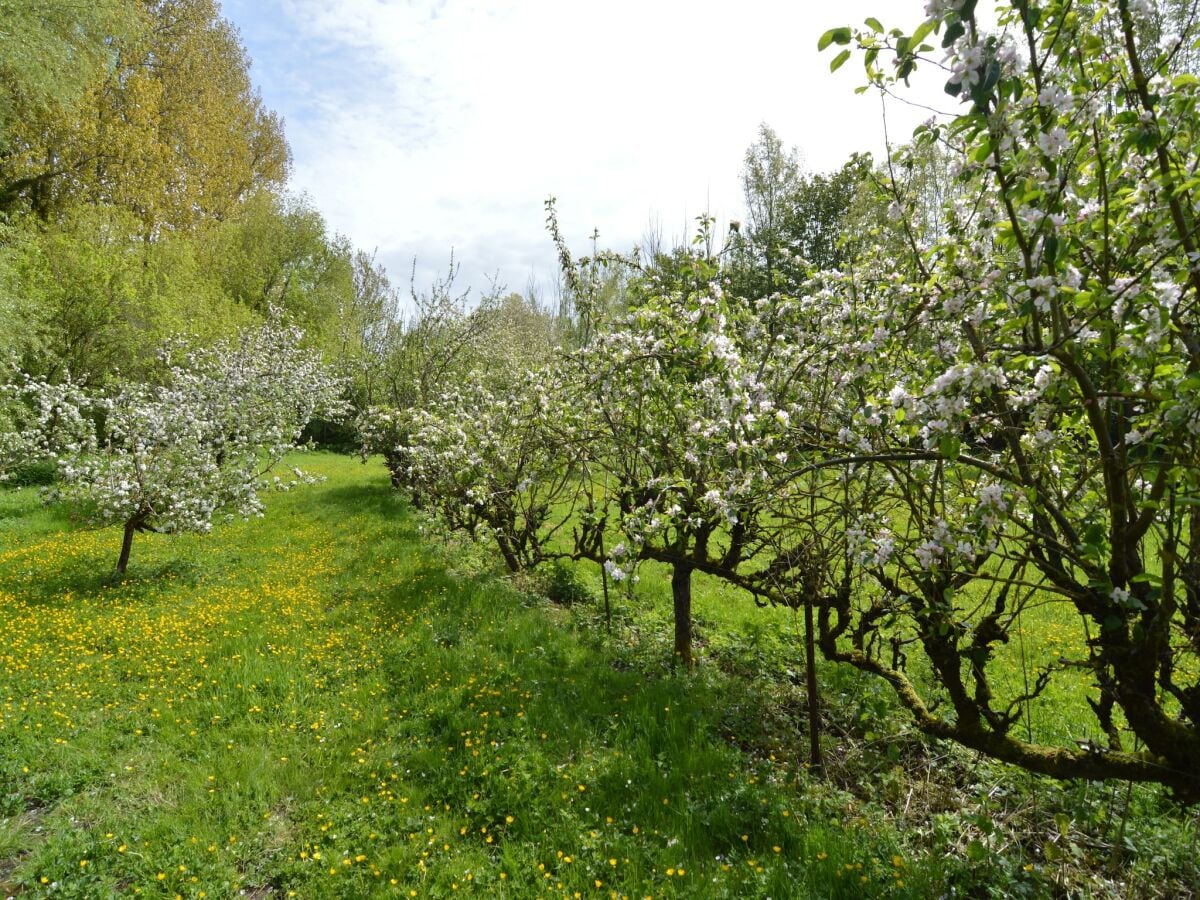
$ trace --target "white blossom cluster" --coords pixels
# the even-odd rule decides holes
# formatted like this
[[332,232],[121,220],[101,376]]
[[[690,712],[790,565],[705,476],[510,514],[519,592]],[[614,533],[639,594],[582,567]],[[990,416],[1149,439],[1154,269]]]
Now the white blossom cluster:
[[55,452],[75,453],[87,446],[92,433],[92,424],[85,414],[86,404],[83,390],[68,379],[56,384],[32,377],[14,369],[9,380],[0,387],[0,481],[5,480],[13,468],[24,463],[50,458]]
[[272,318],[267,324],[206,348],[188,349],[182,342],[163,350],[164,375],[156,384],[124,384],[113,393],[93,397],[69,383],[57,385],[28,380],[17,385],[26,414],[21,433],[10,439],[56,460],[62,478],[52,495],[77,505],[94,524],[135,524],[138,530],[207,532],[218,514],[247,517],[262,514],[261,488],[286,487],[307,477],[297,469],[286,478],[266,476],[283,455],[294,449],[304,427],[314,415],[341,415],[343,383],[331,374],[316,354],[301,347],[302,333]]
[[543,551],[548,529],[553,530],[570,512],[570,506],[559,505],[566,495],[578,490],[578,477],[570,447],[579,440],[577,419],[559,396],[558,373],[552,368],[516,376],[501,393],[476,384],[445,392],[427,407],[402,413],[377,411],[363,431],[398,468],[394,476],[420,499],[427,500],[451,527],[496,540],[511,568],[532,564]]
[[[1004,49],[1024,27],[1015,5],[1003,5],[995,34],[973,21],[946,47],[950,81],[966,90],[979,84],[992,60],[1001,62],[1001,78],[951,130],[932,122],[924,126],[923,139],[955,154],[954,182],[944,211],[945,235],[920,249],[918,278],[885,249],[862,256],[832,291],[855,301],[857,322],[845,345],[862,354],[844,368],[846,385],[862,400],[836,432],[845,456],[904,458],[904,462],[870,467],[877,503],[896,510],[878,531],[861,526],[853,543],[856,559],[919,579],[935,569],[974,573],[991,554],[1015,559],[1049,536],[1067,549],[1064,563],[1086,592],[1110,579],[1102,560],[1114,530],[1093,526],[1115,515],[1164,522],[1168,497],[1197,490],[1195,459],[1200,458],[1200,343],[1195,324],[1199,254],[1188,246],[1193,235],[1179,228],[1200,210],[1190,175],[1200,163],[1196,77],[1168,71],[1178,41],[1165,39],[1138,63],[1147,68],[1145,95],[1125,87],[1137,81],[1123,52],[1096,52],[1106,36],[1123,34],[1125,10],[1137,21],[1162,12],[1154,2],[1099,3],[1089,23],[1043,18],[1048,49],[1034,61]],[[958,20],[963,3],[929,2],[925,13],[939,30]],[[916,233],[921,227],[913,202],[896,187],[894,218]],[[1079,32],[1051,43],[1062,24]],[[1157,142],[1170,142],[1162,157]]]

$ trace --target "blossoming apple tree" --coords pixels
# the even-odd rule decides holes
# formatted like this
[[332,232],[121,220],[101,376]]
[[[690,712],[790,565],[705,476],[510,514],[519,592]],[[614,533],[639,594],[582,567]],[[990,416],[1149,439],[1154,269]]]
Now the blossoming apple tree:
[[322,363],[317,355],[301,347],[302,332],[273,320],[206,348],[168,347],[164,352],[164,375],[157,384],[124,384],[115,393],[93,397],[71,386],[26,381],[21,387],[29,414],[24,441],[43,448],[58,464],[62,480],[51,495],[78,507],[93,525],[121,524],[124,535],[116,569],[125,572],[135,534],[139,532],[207,532],[216,517],[262,515],[261,489],[268,484],[285,486],[304,474],[294,469],[291,479],[267,479],[268,472],[294,447],[306,423],[315,414],[339,415],[343,385]]
[[428,499],[447,527],[494,541],[509,571],[529,569],[548,558],[565,554],[553,546],[554,537],[569,526],[581,495],[581,472],[578,455],[565,449],[578,440],[577,418],[571,405],[563,403],[557,392],[556,370],[549,368],[514,377],[502,393],[478,384],[447,391],[430,408],[414,410],[405,441],[394,452],[409,462],[403,476],[410,490]]
[[92,425],[82,412],[84,406],[82,389],[69,380],[52,384],[30,377],[14,366],[8,380],[0,386],[0,481],[6,480],[14,469],[25,463],[47,459],[57,448],[67,452],[78,450],[88,439]]
[[[859,49],[871,82],[891,89],[944,48],[948,93],[961,108],[952,121],[920,128],[917,141],[943,143],[957,159],[957,198],[945,211],[945,238],[928,243],[914,238],[902,269],[877,258],[846,278],[846,291],[872,296],[884,338],[848,384],[865,400],[840,435],[840,459],[853,459],[854,477],[875,479],[879,499],[849,535],[854,562],[870,578],[830,598],[822,612],[822,643],[830,656],[887,678],[923,729],[1036,771],[1064,777],[1118,777],[1168,784],[1184,799],[1200,799],[1200,303],[1198,90],[1197,75],[1179,69],[1180,37],[1146,41],[1155,5],[1145,0],[1112,0],[1086,5],[1056,0],[998,3],[995,29],[984,28],[973,0],[931,0],[925,20],[911,34],[870,19],[864,29],[834,29],[821,41]],[[1095,730],[1067,735],[1033,719],[1039,698],[1075,696],[1059,686],[1088,683]],[[1060,651],[1028,655],[1016,648],[1043,641],[1054,627],[1071,635]],[[927,683],[905,672],[904,658],[923,656],[933,676]],[[903,196],[892,197],[894,218],[908,220]],[[1012,660],[1019,654],[1022,674],[1014,683]]]
[[[780,540],[773,505],[795,490],[788,440],[800,432],[792,417],[815,423],[832,387],[828,342],[820,336],[832,306],[779,293],[750,300],[727,293],[714,259],[699,253],[681,261],[689,276],[672,280],[678,287],[641,296],[635,310],[570,358],[575,403],[587,412],[589,474],[604,485],[595,491],[576,545],[580,554],[601,562],[615,581],[629,577],[640,560],[657,560],[671,569],[676,654],[685,665],[693,664],[691,590],[693,572],[705,572],[745,586],[766,581],[763,554]],[[603,529],[615,531],[605,544]]]

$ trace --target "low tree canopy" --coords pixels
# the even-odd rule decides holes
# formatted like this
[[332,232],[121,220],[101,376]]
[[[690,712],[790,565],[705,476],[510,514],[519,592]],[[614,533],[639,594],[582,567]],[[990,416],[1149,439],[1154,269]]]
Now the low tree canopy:
[[[57,462],[62,480],[51,495],[76,507],[94,525],[122,524],[125,537],[117,568],[124,572],[136,532],[207,532],[217,516],[260,516],[263,508],[259,495],[268,473],[294,448],[306,424],[316,413],[334,417],[341,412],[344,386],[313,353],[300,348],[302,333],[273,319],[263,326],[240,332],[237,338],[194,349],[177,344],[164,350],[165,375],[154,384],[128,383],[111,393],[93,394],[71,384],[52,384],[27,378],[8,390],[25,401],[23,441],[8,454],[39,447]],[[270,484],[286,485],[277,475]]]

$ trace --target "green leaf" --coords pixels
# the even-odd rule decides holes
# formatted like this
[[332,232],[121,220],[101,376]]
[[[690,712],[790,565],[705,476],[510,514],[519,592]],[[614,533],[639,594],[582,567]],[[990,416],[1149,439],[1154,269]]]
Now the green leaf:
[[998,82],[1001,75],[1001,68],[998,61],[992,60],[987,69],[987,73],[982,85],[983,92],[989,96]]
[[918,44],[933,31],[934,26],[934,22],[931,20],[923,23],[918,27],[911,37],[911,44]]
[[844,45],[849,43],[851,39],[851,29],[844,26],[830,29],[821,36],[818,42],[818,50],[822,51],[828,47],[831,43],[836,43],[840,45]]
[[881,33],[885,30],[879,20],[873,17],[868,17],[865,21],[866,25],[871,28],[874,33]]
[[1058,255],[1059,241],[1056,235],[1052,234],[1046,237],[1044,244],[1044,257],[1047,262],[1053,263]]
[[844,49],[830,62],[830,71],[833,72],[837,71],[850,57],[850,49]]
[[979,145],[971,155],[971,159],[975,162],[980,163],[985,163],[992,155],[995,145],[991,137],[989,137],[983,143]]
[[942,39],[942,47],[947,48],[956,40],[965,33],[965,27],[961,21],[956,21],[949,25]]

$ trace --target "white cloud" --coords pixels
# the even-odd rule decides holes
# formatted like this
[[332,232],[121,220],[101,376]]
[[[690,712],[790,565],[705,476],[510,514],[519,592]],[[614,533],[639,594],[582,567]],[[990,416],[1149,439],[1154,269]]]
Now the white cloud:
[[[826,28],[886,13],[897,26],[913,26],[921,19],[921,0],[847,0],[834,6],[754,0],[739,3],[617,0],[586,5],[568,0],[398,2],[374,0],[232,0],[225,14],[242,26],[266,100],[285,115],[296,158],[294,185],[310,193],[333,227],[368,249],[376,246],[396,281],[406,280],[409,259],[418,252],[422,282],[441,270],[453,245],[467,281],[483,287],[483,273],[497,270],[510,287],[523,288],[532,269],[545,283],[553,279],[554,254],[544,230],[543,200],[553,193],[569,240],[581,249],[594,226],[605,244],[624,250],[642,236],[650,219],[659,219],[668,238],[684,238],[688,220],[708,208],[724,219],[740,215],[740,163],[762,120],[800,149],[812,170],[833,169],[855,151],[883,149],[879,98],[852,91],[862,80],[856,62],[830,76],[831,52],[817,54],[816,39]],[[892,106],[892,137],[906,135],[927,113]],[[258,55],[256,45],[269,29],[287,51]]]

